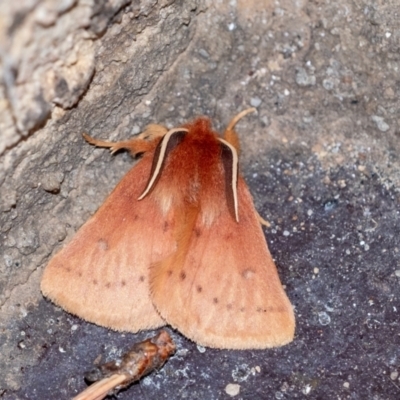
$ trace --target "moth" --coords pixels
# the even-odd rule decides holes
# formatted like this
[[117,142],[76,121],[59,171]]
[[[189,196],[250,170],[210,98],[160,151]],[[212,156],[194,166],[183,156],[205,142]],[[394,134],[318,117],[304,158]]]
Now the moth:
[[202,116],[180,127],[169,130],[161,125],[151,125],[139,136],[129,140],[115,143],[98,140],[85,135],[85,139],[93,145],[110,149],[113,153],[121,149],[128,149],[132,155],[143,154],[142,158],[125,176],[94,215],[79,230],[68,245],[53,257],[45,269],[41,283],[41,289],[44,295],[69,312],[93,323],[119,331],[136,331],[156,328],[168,324],[198,344],[212,348],[243,349],[269,348],[286,344],[293,340],[295,325],[293,309],[282,286],[273,260],[270,254],[250,192],[238,169],[239,140],[233,126],[245,115],[256,110],[248,109],[235,116],[228,125],[222,137],[212,130],[210,120]]

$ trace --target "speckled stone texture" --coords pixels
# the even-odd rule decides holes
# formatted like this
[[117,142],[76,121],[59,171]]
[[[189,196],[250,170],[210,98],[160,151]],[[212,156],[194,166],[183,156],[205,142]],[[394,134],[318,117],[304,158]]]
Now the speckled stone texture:
[[237,129],[242,143],[241,166],[260,214],[272,224],[264,232],[288,295],[295,307],[297,326],[294,342],[281,348],[259,351],[232,351],[200,348],[170,329],[179,350],[164,367],[118,395],[119,399],[361,399],[400,399],[400,259],[399,188],[400,6],[397,0],[198,1],[21,1],[18,9],[15,2],[0,0],[0,54],[3,80],[0,86],[0,306],[0,399],[69,399],[86,387],[83,376],[100,354],[105,361],[154,333],[120,334],[79,320],[42,298],[39,289],[40,276],[48,260],[94,212],[134,161],[126,154],[111,155],[105,150],[89,147],[80,136],[85,131],[98,138],[127,139],[152,122],[174,127],[198,115],[208,115],[220,131],[234,114],[253,105],[259,112],[239,122]]

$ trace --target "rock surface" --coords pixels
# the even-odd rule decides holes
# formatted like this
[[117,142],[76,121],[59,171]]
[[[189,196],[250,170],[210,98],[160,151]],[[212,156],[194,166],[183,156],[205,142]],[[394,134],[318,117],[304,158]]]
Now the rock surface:
[[225,351],[200,348],[172,331],[179,350],[159,373],[153,374],[119,395],[119,399],[217,399],[232,398],[225,389],[235,387],[238,399],[332,398],[351,399],[398,399],[400,395],[400,311],[399,136],[400,7],[397,0],[336,0],[192,1],[66,0],[55,2],[42,0],[0,1],[0,55],[3,80],[0,86],[0,256],[0,397],[7,399],[68,399],[84,388],[83,374],[100,354],[108,358],[150,335],[147,331],[135,335],[116,333],[79,320],[43,299],[39,290],[40,274],[49,259],[95,211],[133,162],[127,154],[113,155],[86,145],[80,134],[85,131],[98,138],[126,139],[153,122],[175,127],[198,115],[208,115],[220,131],[234,114],[250,106],[258,107],[258,116],[249,116],[237,126],[242,145],[241,167],[261,215],[272,224],[265,232],[287,293],[295,307],[297,321],[296,340],[283,348],[261,351]]

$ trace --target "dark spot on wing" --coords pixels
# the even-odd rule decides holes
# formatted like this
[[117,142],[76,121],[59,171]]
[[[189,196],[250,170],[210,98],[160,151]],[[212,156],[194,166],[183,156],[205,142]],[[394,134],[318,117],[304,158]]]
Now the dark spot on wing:
[[105,287],[109,289],[111,287],[111,283],[109,282],[107,283],[106,283]]
[[219,301],[218,298],[213,298],[213,302],[214,304],[218,304]]
[[168,221],[165,221],[163,225],[163,232],[167,232],[170,228]]
[[122,287],[126,286],[126,281],[124,280],[121,281],[121,285]]
[[139,278],[140,283],[141,282],[144,282],[145,280],[145,278],[142,274]]
[[227,309],[230,310],[233,308],[232,304],[227,304]]
[[168,270],[167,273],[167,274],[169,277],[172,276],[173,272],[172,270]]
[[98,283],[99,282],[95,279],[92,281],[94,285],[97,285]]
[[202,290],[202,286],[198,285],[196,287],[197,292],[200,293],[201,293],[203,289]]
[[183,270],[180,274],[180,278],[181,280],[185,280],[186,278],[186,274]]
[[195,228],[194,231],[194,232],[196,236],[196,237],[200,237],[202,233],[202,232],[199,228]]

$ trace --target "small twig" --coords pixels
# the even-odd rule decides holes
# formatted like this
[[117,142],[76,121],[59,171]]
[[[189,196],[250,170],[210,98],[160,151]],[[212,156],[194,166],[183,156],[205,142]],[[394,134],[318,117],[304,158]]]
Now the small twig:
[[103,364],[84,375],[87,380],[95,383],[72,399],[73,400],[102,400],[108,395],[114,394],[156,369],[160,368],[175,351],[176,347],[169,334],[163,330],[159,334],[152,338],[136,344],[126,353],[120,359]]
[[91,385],[86,389],[75,397],[74,396],[73,400],[102,400],[107,396],[109,392],[114,390],[118,386],[128,379],[127,375],[115,374],[103,379]]

